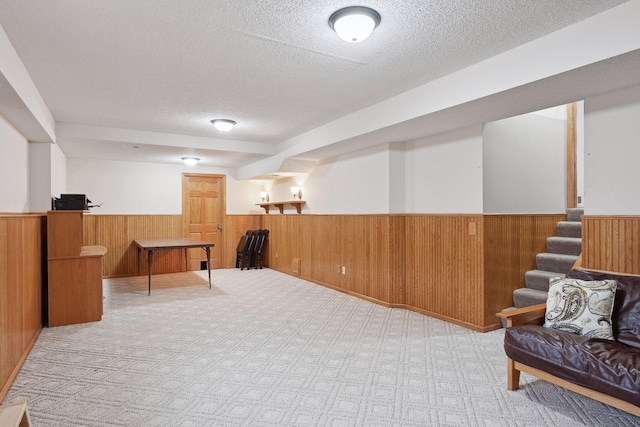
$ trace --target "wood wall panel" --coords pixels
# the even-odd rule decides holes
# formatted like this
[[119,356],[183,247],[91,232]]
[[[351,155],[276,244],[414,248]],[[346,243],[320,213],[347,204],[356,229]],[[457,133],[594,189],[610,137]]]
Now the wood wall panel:
[[[224,249],[225,259],[223,264],[224,268],[234,268],[236,260],[236,251],[239,240],[246,232],[248,230],[262,229],[262,215],[227,215],[225,221],[224,230],[223,228],[225,251]],[[268,258],[266,261],[263,256],[263,264],[268,266]]]
[[341,265],[345,267],[345,273],[342,277],[341,288],[360,295],[370,296],[367,291],[367,286],[370,273],[367,268],[367,258],[369,254],[369,247],[370,241],[369,228],[367,223],[368,217],[364,216],[342,216],[339,226],[335,228],[339,233],[340,241]]
[[[182,237],[182,215],[108,215],[88,214],[83,216],[84,245],[101,245],[107,247],[108,251],[104,258],[104,277],[128,276],[138,274],[138,254],[137,247],[133,243],[134,239],[178,238]],[[154,255],[153,274],[184,271],[185,266],[183,250],[159,251]],[[147,274],[146,258],[143,253],[140,264],[140,274]]]
[[484,215],[484,293],[484,325],[499,324],[494,314],[514,304],[512,294],[514,290],[525,286],[525,280],[524,275],[526,271],[536,269],[536,255],[547,251],[546,244],[547,237],[557,235],[557,222],[566,220],[566,214],[533,215],[519,214],[511,215]]
[[482,215],[413,215],[406,218],[406,304],[430,315],[465,325],[483,326],[483,311],[482,307],[483,287],[483,266]]
[[[241,236],[249,229],[267,228],[270,232],[265,254],[265,266],[389,306],[404,307],[479,330],[488,330],[499,326],[494,313],[511,304],[511,292],[524,284],[524,272],[535,267],[535,254],[545,251],[546,238],[556,234],[556,222],[565,219],[562,215],[325,215],[260,214],[256,215],[227,215],[225,222],[225,268],[235,267],[235,248]],[[155,238],[180,236],[181,217],[156,215],[85,215],[85,245],[103,245],[109,249],[105,263],[105,276],[134,275],[137,271],[137,251],[131,242],[136,238]],[[171,254],[159,252],[154,260],[154,273],[180,271],[184,268],[180,251]],[[299,271],[293,269],[293,260],[299,260]],[[340,266],[346,267],[346,276],[339,273]],[[141,272],[146,275],[146,263],[142,262]]]
[[[291,264],[294,258],[300,259],[301,267],[299,277],[346,292],[383,303],[391,303],[391,290],[390,219],[388,215],[264,215],[262,227],[271,230],[269,247],[270,267],[283,272],[298,275],[292,271]],[[340,270],[343,265],[347,274],[342,275]]]
[[311,223],[306,233],[311,246],[310,265],[310,275],[308,276],[311,280],[329,285],[333,287],[343,288],[342,277],[340,273],[341,259],[341,237],[339,231],[339,217],[334,215],[330,216],[310,216]]
[[[524,286],[524,272],[535,268],[535,255],[546,250],[546,237],[556,235],[556,222],[565,219],[565,214],[553,215],[267,215],[263,216],[262,227],[271,230],[269,254],[272,260],[270,267],[283,272],[296,275],[291,268],[293,257],[302,260],[300,277],[389,306],[404,307],[479,330],[488,330],[500,327],[495,312],[512,305],[512,293],[515,288]],[[339,273],[340,266],[346,267],[346,276]]]
[[[301,215],[264,215],[262,228],[270,230],[268,251],[269,267],[290,274],[298,276],[302,274],[302,271],[308,272],[311,271],[311,259],[304,257],[305,252],[309,254],[309,246],[311,242],[304,243],[303,238],[308,238],[309,230],[303,230],[303,224],[307,224],[308,219]],[[300,259],[300,272],[296,273],[292,268],[293,258]]]
[[310,237],[310,230],[312,230],[315,224],[314,217],[307,215],[300,215],[300,258],[301,262],[300,269],[300,276],[306,278],[312,277],[312,271],[315,261],[313,241]]
[[3,400],[42,327],[42,295],[44,276],[43,262],[46,231],[46,217],[41,215],[0,216],[0,401]]
[[640,274],[640,216],[583,216],[582,222],[583,226],[582,231],[583,246],[582,263],[583,268],[612,271],[633,274]]
[[407,265],[405,238],[406,234],[405,227],[406,222],[404,215],[390,215],[389,220],[389,302],[394,305],[402,305],[406,304],[406,263]]
[[391,267],[390,262],[392,258],[390,254],[391,247],[390,242],[390,217],[387,215],[377,215],[375,216],[367,216],[364,225],[364,231],[367,238],[365,249],[366,255],[363,266],[366,270],[367,274],[363,276],[365,283],[361,284],[360,289],[364,289],[365,295],[370,296],[376,300],[392,303],[391,292]]

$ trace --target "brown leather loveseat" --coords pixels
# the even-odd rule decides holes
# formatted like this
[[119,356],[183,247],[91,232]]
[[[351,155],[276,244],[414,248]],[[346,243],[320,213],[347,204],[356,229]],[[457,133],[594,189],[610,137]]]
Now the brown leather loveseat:
[[498,314],[507,320],[504,343],[505,352],[508,358],[508,390],[518,389],[520,372],[525,372],[540,378],[636,415],[640,417],[640,276],[582,270],[574,270],[566,277],[588,281],[611,279],[617,280],[612,316],[613,340],[592,338],[541,326],[545,316],[546,305],[542,304]]

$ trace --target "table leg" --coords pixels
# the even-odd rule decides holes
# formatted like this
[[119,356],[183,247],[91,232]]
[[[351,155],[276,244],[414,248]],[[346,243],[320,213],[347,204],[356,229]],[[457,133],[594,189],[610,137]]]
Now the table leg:
[[138,253],[137,260],[137,275],[140,275],[140,261],[141,249],[139,246],[137,249],[137,255]]
[[151,285],[152,263],[154,250],[148,250],[148,295],[150,295]]
[[187,254],[188,248],[186,248],[185,247],[184,252],[185,258],[184,256],[185,262],[185,272],[189,271],[188,270],[188,252]]
[[207,257],[207,267],[208,271],[209,287],[211,290],[211,278],[210,259],[210,247],[205,247],[205,249]]

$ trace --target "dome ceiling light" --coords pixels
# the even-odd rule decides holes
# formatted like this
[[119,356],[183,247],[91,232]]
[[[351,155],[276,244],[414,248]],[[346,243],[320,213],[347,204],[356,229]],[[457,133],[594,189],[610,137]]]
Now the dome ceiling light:
[[351,6],[339,10],[333,13],[329,19],[329,24],[338,35],[342,39],[350,43],[356,43],[365,40],[379,24],[381,20],[380,14],[371,8],[360,6]]
[[185,164],[189,166],[193,166],[197,164],[200,160],[199,158],[195,157],[182,157],[181,159],[184,163]]
[[236,124],[236,122],[232,120],[226,119],[212,119],[211,122],[217,130],[221,131],[222,132],[228,132],[233,129],[233,128]]

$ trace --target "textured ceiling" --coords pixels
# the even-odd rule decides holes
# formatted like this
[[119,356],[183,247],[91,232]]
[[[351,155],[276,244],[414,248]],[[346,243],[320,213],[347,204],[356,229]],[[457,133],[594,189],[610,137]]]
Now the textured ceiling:
[[[344,1],[292,0],[216,0],[93,0],[71,1],[31,0],[0,0],[0,23],[57,122],[166,133],[179,140],[181,135],[238,140],[238,153],[228,148],[219,151],[214,140],[210,148],[150,144],[144,149],[132,149],[133,143],[108,141],[99,149],[100,140],[83,141],[58,135],[58,142],[69,157],[124,158],[136,150],[135,160],[164,162],[177,156],[198,153],[206,157],[208,149],[218,162],[209,165],[238,167],[269,155],[243,146],[244,142],[275,145],[333,120],[513,48],[625,2],[616,0],[587,1],[583,0],[371,0],[366,3],[382,15],[382,22],[371,37],[358,45],[342,42],[326,22],[333,11],[352,4]],[[212,118],[231,118],[239,123],[232,133],[225,135],[216,132],[209,122]]]

